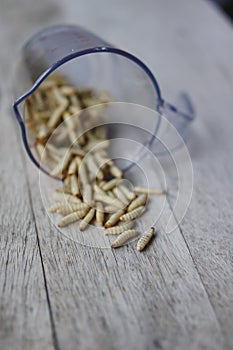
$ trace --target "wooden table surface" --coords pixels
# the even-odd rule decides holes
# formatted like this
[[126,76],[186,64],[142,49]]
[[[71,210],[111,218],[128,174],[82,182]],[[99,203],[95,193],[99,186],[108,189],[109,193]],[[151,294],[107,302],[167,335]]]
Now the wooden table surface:
[[[233,231],[232,226],[233,180],[233,32],[231,22],[208,1],[200,0],[123,0],[108,2],[104,0],[56,1],[0,0],[0,70],[1,74],[0,181],[0,250],[0,350],[37,349],[95,349],[99,350],[118,349],[164,349],[169,350],[206,349],[210,350],[233,349]],[[156,242],[143,254],[136,254],[133,244],[116,251],[85,247],[60,235],[47,216],[41,200],[38,182],[38,170],[32,165],[23,148],[19,129],[11,110],[14,65],[17,59],[17,53],[25,39],[46,25],[63,22],[77,23],[90,29],[114,44],[135,54],[145,61],[155,74],[167,99],[174,102],[178,90],[184,88],[192,97],[197,113],[188,141],[194,172],[194,186],[191,204],[183,221],[172,234],[160,233]],[[167,216],[170,210],[167,204]]]

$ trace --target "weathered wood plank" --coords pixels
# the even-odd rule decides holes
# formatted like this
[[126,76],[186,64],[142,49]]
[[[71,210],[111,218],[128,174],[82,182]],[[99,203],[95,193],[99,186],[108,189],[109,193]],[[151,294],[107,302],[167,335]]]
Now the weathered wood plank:
[[[36,213],[36,221],[39,233],[49,292],[60,348],[74,349],[78,346],[82,349],[117,349],[121,348],[134,349],[151,348],[180,349],[202,349],[206,348],[215,349],[224,349],[224,340],[213,310],[199,277],[182,236],[178,229],[170,235],[165,234],[161,228],[157,241],[143,254],[136,253],[134,244],[116,251],[86,247],[69,240],[54,228],[46,216],[45,211],[39,197],[38,175],[36,170],[32,169],[30,179],[32,194],[33,206]],[[170,211],[167,205],[166,210],[169,217]],[[164,222],[159,223],[164,228]]]
[[19,135],[16,135],[13,125],[13,120],[8,108],[9,98],[2,100],[3,106],[1,110],[0,147],[0,171],[1,175],[0,184],[1,199],[0,206],[0,266],[1,264],[0,277],[0,348],[5,350],[16,349],[54,349],[53,344],[49,311],[39,250],[38,245],[34,219],[31,208],[25,171],[23,165],[21,153],[19,150],[20,144]]
[[[194,204],[182,226],[185,242],[180,231],[176,230],[172,235],[160,234],[157,242],[144,254],[138,255],[131,247],[115,252],[83,247],[65,239],[52,227],[46,216],[39,197],[38,181],[35,169],[29,171],[34,213],[35,213],[49,294],[59,345],[63,349],[93,349],[117,349],[121,347],[141,349],[145,348],[188,349],[226,349],[222,331],[226,336],[229,349],[231,344],[230,331],[232,316],[229,304],[232,298],[232,287],[227,278],[231,271],[230,254],[231,248],[230,231],[222,214],[217,224],[225,228],[223,237],[218,235],[218,231],[214,227],[215,251],[209,249],[213,231],[212,223],[213,213],[218,212],[218,207],[210,205],[209,200],[215,205],[222,190],[226,197],[230,187],[229,180],[224,181],[223,187],[218,180],[218,193],[214,194],[216,178],[212,175],[212,184],[208,190],[210,176],[206,166],[215,171],[218,179],[222,179],[223,173],[218,169],[214,159],[208,161],[208,154],[212,149],[214,139],[207,131],[208,127],[217,137],[218,123],[217,119],[212,123],[213,116],[223,110],[231,111],[230,87],[232,88],[232,72],[228,72],[229,62],[219,50],[224,51],[230,35],[229,26],[200,1],[194,2],[174,1],[172,5],[164,1],[148,2],[147,6],[142,5],[140,1],[124,2],[124,12],[119,5],[108,6],[104,0],[97,3],[93,1],[84,4],[68,1],[62,11],[69,21],[78,22],[94,30],[107,39],[145,58],[157,75],[168,97],[173,97],[178,84],[185,87],[191,92],[204,119],[199,115],[196,132],[204,137],[203,146],[207,154],[203,157],[203,149],[194,147],[193,155],[197,185],[200,190],[194,193]],[[223,154],[231,150],[231,144],[224,141],[230,136],[232,123],[225,117],[225,121],[230,128],[223,127],[222,149],[218,159],[230,176],[232,168]],[[23,28],[24,36],[39,27],[39,20],[34,17],[31,21],[17,21],[16,26],[18,31]],[[224,75],[224,101],[219,101],[220,86],[212,84],[212,76],[221,81]],[[142,27],[129,31],[129,21],[132,11],[135,22],[141,23],[145,15]],[[212,30],[223,43],[216,51],[212,41]],[[223,201],[225,211],[232,200],[230,195]],[[16,10],[10,10],[12,18],[19,18]],[[13,33],[10,43],[17,43],[17,36]],[[224,250],[227,259],[223,256],[217,257],[220,249]],[[205,216],[204,205],[210,216],[209,223]],[[154,43],[160,43],[159,49],[155,52],[150,49],[158,46]],[[205,239],[204,243],[202,231],[207,224]],[[202,282],[193,263],[192,257],[201,276]],[[23,19],[28,19],[29,8]],[[96,16],[100,8],[105,10]],[[178,68],[174,70],[174,65],[182,70],[181,75]],[[168,206],[166,215],[171,215]],[[217,313],[217,320],[213,310],[212,305]],[[147,40],[141,40],[148,33]],[[202,252],[203,248],[207,251],[204,256]],[[211,103],[215,95],[215,105]],[[206,193],[203,201],[202,192]],[[212,96],[208,95],[211,88]],[[232,51],[228,50],[231,58]]]
[[[16,50],[17,23],[25,24],[14,6],[8,2],[1,2],[0,19],[0,45],[2,49],[0,53],[1,78],[0,87],[1,91],[0,110],[1,127],[0,132],[0,191],[1,195],[0,208],[0,263],[1,267],[0,274],[0,348],[5,350],[38,349],[54,349],[55,342],[51,325],[51,316],[48,303],[43,270],[34,219],[31,205],[27,180],[21,148],[21,136],[19,132],[16,133],[16,125],[10,109],[12,102],[10,79],[15,62]],[[14,22],[11,16],[14,12]]]

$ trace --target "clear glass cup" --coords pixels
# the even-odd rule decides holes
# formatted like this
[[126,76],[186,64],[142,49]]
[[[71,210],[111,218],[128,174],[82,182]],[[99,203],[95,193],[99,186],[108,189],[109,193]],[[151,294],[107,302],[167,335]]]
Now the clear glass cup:
[[[162,154],[164,150],[160,150],[156,141],[156,136],[161,128],[161,115],[165,116],[167,120],[171,122],[181,136],[185,139],[188,126],[194,118],[194,112],[189,97],[184,93],[180,94],[181,110],[170,104],[163,99],[158,83],[150,70],[143,62],[133,55],[106,42],[94,34],[81,27],[72,25],[56,25],[43,30],[33,36],[22,48],[16,71],[15,88],[16,99],[13,106],[15,114],[21,128],[23,142],[30,158],[37,166],[46,172],[34,149],[34,140],[25,123],[24,107],[26,98],[34,92],[47,77],[55,71],[66,76],[70,82],[79,88],[89,86],[95,90],[106,90],[115,102],[126,103],[126,111],[129,103],[146,107],[155,111],[154,116],[146,120],[143,115],[134,120],[132,116],[124,115],[124,107],[121,114],[114,114],[114,122],[119,125],[124,121],[132,126],[126,132],[131,133],[136,141],[147,147],[154,154]],[[175,148],[180,146],[169,132],[167,127],[164,133],[170,148]],[[114,128],[117,137],[122,136],[122,129]],[[132,164],[128,164],[124,169],[131,168]],[[145,123],[147,128],[151,132],[145,132]],[[132,128],[135,123],[137,130]]]

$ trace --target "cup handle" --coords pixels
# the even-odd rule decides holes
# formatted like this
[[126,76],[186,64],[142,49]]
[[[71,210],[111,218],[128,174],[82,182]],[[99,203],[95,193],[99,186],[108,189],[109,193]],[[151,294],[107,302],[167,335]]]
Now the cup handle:
[[181,92],[178,96],[176,106],[164,100],[163,99],[161,105],[159,106],[159,110],[176,128],[178,132],[180,132],[181,136],[183,136],[187,126],[194,120],[196,116],[192,101],[191,100],[189,96],[186,92]]

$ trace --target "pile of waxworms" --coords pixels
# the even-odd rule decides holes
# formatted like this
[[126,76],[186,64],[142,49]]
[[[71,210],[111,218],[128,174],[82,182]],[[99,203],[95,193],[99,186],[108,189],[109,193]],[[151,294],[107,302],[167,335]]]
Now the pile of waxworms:
[[[95,220],[96,224],[105,228],[104,235],[118,235],[111,245],[112,248],[118,248],[133,238],[138,236],[139,232],[133,228],[135,220],[145,212],[149,194],[165,194],[163,189],[150,189],[142,187],[135,187],[131,190],[124,184],[123,173],[109,156],[107,150],[109,143],[107,136],[107,125],[96,125],[96,120],[104,120],[105,104],[112,100],[104,91],[96,92],[89,88],[82,88],[78,89],[69,83],[63,76],[53,75],[46,79],[32,95],[27,98],[25,106],[25,121],[28,128],[33,134],[35,138],[35,147],[39,156],[49,167],[50,176],[63,179],[63,187],[57,189],[52,198],[57,202],[47,210],[51,213],[57,213],[63,216],[58,223],[60,228],[80,220],[79,229],[83,231]],[[156,233],[153,227],[141,236],[137,244],[137,250],[142,251]],[[98,109],[87,108],[98,105]],[[82,119],[82,112],[88,111]]]

